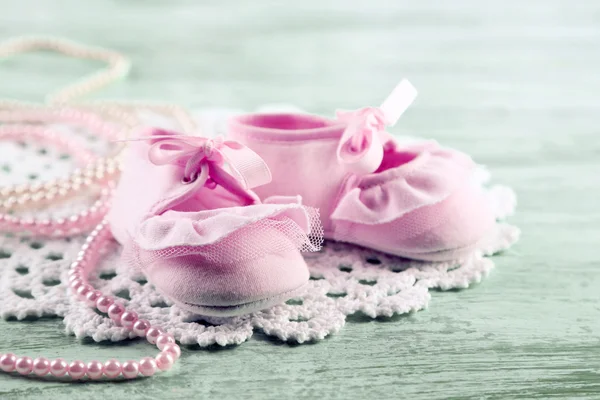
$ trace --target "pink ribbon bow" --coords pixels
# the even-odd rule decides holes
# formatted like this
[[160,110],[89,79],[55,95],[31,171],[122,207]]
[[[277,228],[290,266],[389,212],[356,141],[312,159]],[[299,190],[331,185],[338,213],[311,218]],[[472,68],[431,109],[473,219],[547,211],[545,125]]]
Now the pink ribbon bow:
[[199,180],[198,185],[211,185],[218,184],[228,189],[234,190],[239,186],[246,190],[269,183],[272,178],[269,168],[258,154],[238,142],[225,140],[221,137],[214,139],[193,136],[169,134],[155,135],[148,138],[152,144],[149,150],[149,160],[156,165],[175,164],[184,164],[184,183],[190,183]]
[[337,156],[338,162],[344,165],[353,173],[362,175],[374,172],[379,168],[383,159],[383,145],[381,141],[381,134],[387,126],[393,126],[414,100],[417,94],[416,89],[406,80],[402,80],[379,108],[373,107],[364,108],[354,111],[337,111],[337,119],[348,124],[340,140],[337,150]]

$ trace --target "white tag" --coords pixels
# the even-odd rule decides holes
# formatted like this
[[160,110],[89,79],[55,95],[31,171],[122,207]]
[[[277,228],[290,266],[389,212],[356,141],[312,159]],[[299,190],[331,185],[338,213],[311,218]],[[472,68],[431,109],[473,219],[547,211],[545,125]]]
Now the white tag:
[[401,116],[417,97],[417,90],[408,80],[403,79],[395,88],[380,107],[386,119],[386,124],[389,126],[394,126]]

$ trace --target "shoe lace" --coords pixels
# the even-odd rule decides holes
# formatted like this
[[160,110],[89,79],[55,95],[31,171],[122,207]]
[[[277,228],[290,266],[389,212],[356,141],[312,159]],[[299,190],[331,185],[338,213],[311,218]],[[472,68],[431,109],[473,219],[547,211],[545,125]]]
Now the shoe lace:
[[362,175],[376,171],[383,159],[383,147],[381,136],[387,126],[393,126],[414,100],[417,94],[416,90],[408,80],[402,80],[387,98],[380,107],[368,107],[353,111],[337,111],[337,119],[348,124],[340,140],[337,150],[337,158],[339,163],[344,165],[353,173]]
[[231,192],[239,192],[240,188],[246,191],[270,182],[272,178],[271,173],[267,165],[261,157],[249,148],[236,141],[226,140],[221,136],[214,139],[194,136],[175,134],[160,130],[154,130],[151,136],[139,138],[131,140],[148,140],[151,144],[148,154],[149,160],[156,165],[165,165],[169,164],[184,165],[184,171],[182,181],[185,185],[196,181],[199,186],[206,186],[213,189],[217,184]]

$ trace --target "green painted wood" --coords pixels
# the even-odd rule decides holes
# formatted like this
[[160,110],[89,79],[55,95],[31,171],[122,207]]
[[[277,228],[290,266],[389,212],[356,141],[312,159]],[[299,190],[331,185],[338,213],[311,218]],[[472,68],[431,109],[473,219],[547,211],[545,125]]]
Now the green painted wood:
[[[337,107],[356,107],[379,102],[400,77],[409,77],[421,94],[396,131],[431,137],[469,152],[493,171],[496,181],[512,185],[519,194],[519,212],[512,220],[524,230],[521,242],[506,254],[496,257],[497,269],[481,284],[469,290],[434,294],[429,310],[388,321],[370,321],[355,316],[339,334],[318,344],[294,346],[278,343],[258,334],[240,347],[224,349],[185,349],[181,363],[170,373],[144,381],[109,384],[69,384],[34,381],[0,375],[0,396],[11,399],[60,398],[70,395],[120,399],[177,398],[410,398],[417,399],[600,398],[600,263],[597,249],[600,243],[599,176],[600,140],[600,2],[589,0],[422,1],[352,0],[286,2],[264,1],[136,1],[122,2],[65,0],[54,2],[0,0],[0,38],[26,33],[51,33],[119,49],[131,55],[136,65],[129,80],[95,97],[163,99],[194,107],[221,106],[251,108],[267,102],[289,102],[316,112],[330,113]],[[33,354],[97,357],[146,355],[152,348],[143,344],[81,344],[64,334],[60,319],[30,322],[0,322],[0,349],[10,348]],[[47,55],[30,55],[0,64],[0,95],[36,101],[43,93],[91,70],[91,64]]]

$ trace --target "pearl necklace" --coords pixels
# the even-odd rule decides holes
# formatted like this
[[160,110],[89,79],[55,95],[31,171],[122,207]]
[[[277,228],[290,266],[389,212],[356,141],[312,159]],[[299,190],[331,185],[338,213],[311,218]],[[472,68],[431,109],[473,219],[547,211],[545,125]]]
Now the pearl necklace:
[[100,197],[92,206],[66,218],[22,218],[6,213],[0,213],[0,231],[39,236],[59,237],[80,234],[87,231],[100,222],[107,211],[110,194],[109,188],[118,175],[118,164],[113,158],[98,158],[81,146],[65,138],[54,130],[38,125],[15,124],[16,121],[57,122],[70,122],[89,128],[100,136],[113,140],[123,137],[122,131],[107,123],[96,115],[75,109],[51,109],[45,108],[25,109],[21,108],[13,111],[0,111],[0,120],[9,124],[0,125],[0,139],[34,139],[40,142],[50,144],[69,154],[72,154],[82,167],[77,169],[66,179],[55,179],[42,184],[9,186],[0,189],[0,211],[8,211],[17,209],[51,204],[84,191],[100,191]]
[[[56,132],[39,124],[68,123],[85,127],[99,136],[111,140],[117,140],[125,137],[122,126],[118,128],[101,117],[98,112],[86,111],[75,108],[48,107],[7,100],[0,102],[0,139],[32,138],[44,143],[50,144],[75,157],[81,167],[72,172],[69,177],[36,184],[22,184],[0,188],[0,231],[16,233],[26,233],[37,236],[66,236],[81,233],[90,229],[100,221],[108,209],[109,193],[106,189],[118,176],[118,163],[115,157],[97,157],[80,146],[62,137]],[[40,50],[48,50],[58,52],[68,56],[105,62],[108,67],[46,97],[46,102],[50,104],[61,105],[74,98],[100,88],[126,75],[130,68],[131,63],[126,57],[114,51],[81,45],[67,40],[43,37],[17,37],[0,44],[0,57],[7,57],[26,52]],[[90,207],[67,218],[44,219],[36,218],[19,218],[8,213],[17,209],[32,209],[58,202],[79,193],[94,192],[101,190],[100,198]],[[133,124],[122,116],[115,118],[112,111],[113,119],[130,129]]]
[[6,186],[0,189],[0,210],[9,210],[17,208],[22,208],[27,204],[43,205],[72,195],[83,187],[89,187],[95,185],[105,186],[106,182],[114,180],[118,171],[116,160],[110,157],[98,158],[92,153],[74,142],[67,139],[54,130],[38,125],[42,123],[70,123],[87,128],[99,136],[113,141],[121,139],[125,136],[123,131],[106,122],[97,115],[75,109],[63,108],[41,108],[25,109],[21,108],[10,111],[0,111],[0,122],[4,123],[0,128],[0,139],[20,140],[29,138],[53,145],[68,154],[73,155],[82,167],[74,171],[69,178],[52,180],[43,184]]
[[[181,350],[172,336],[160,328],[151,326],[150,322],[139,318],[136,312],[128,310],[113,297],[94,289],[88,279],[100,257],[102,249],[111,240],[111,234],[104,216],[108,209],[111,182],[118,178],[118,156],[94,159],[92,154],[47,128],[18,124],[23,121],[50,122],[70,122],[85,126],[109,138],[121,138],[123,132],[101,118],[120,123],[130,130],[141,125],[134,112],[139,109],[147,109],[173,115],[187,132],[196,130],[193,120],[183,109],[172,105],[133,103],[90,103],[83,106],[57,109],[11,101],[0,102],[0,109],[9,109],[8,113],[0,111],[0,121],[8,124],[0,127],[0,139],[15,139],[24,136],[47,142],[73,154],[79,163],[88,163],[85,167],[75,170],[68,179],[55,180],[42,184],[13,186],[0,189],[0,210],[26,209],[33,206],[52,203],[89,188],[103,187],[99,200],[91,207],[69,218],[55,219],[22,219],[6,214],[0,214],[0,230],[46,236],[68,236],[81,233],[88,227],[101,221],[87,238],[69,272],[69,285],[71,293],[76,299],[105,314],[118,325],[127,329],[137,336],[146,338],[149,343],[156,345],[160,352],[156,357],[121,363],[113,359],[104,362],[92,361],[88,363],[78,360],[68,362],[61,358],[52,360],[42,357],[34,359],[26,356],[18,357],[12,353],[0,353],[0,370],[8,373],[15,372],[25,376],[40,376],[68,377],[73,380],[107,378],[111,380],[121,378],[132,379],[142,376],[152,376],[158,371],[167,371],[180,356]],[[102,49],[91,49],[63,39],[43,38],[18,38],[0,45],[0,57],[38,49],[47,49],[78,57],[103,60],[109,64],[109,68],[46,98],[49,103],[64,104],[70,99],[101,87],[126,74],[129,68],[129,61],[117,53]]]
[[153,376],[156,372],[169,370],[180,356],[181,350],[172,336],[160,328],[152,326],[149,321],[140,319],[135,311],[129,311],[112,296],[106,295],[95,289],[89,282],[88,278],[98,262],[102,251],[112,238],[107,222],[103,220],[92,232],[87,238],[75,261],[71,265],[69,272],[69,285],[72,297],[105,314],[118,325],[129,330],[139,337],[145,337],[149,343],[156,345],[160,352],[155,358],[147,357],[137,361],[129,361],[122,363],[116,360],[112,359],[105,362],[93,361],[86,363],[79,360],[68,362],[61,358],[51,360],[41,357],[35,359],[25,356],[17,356],[12,353],[0,354],[0,370],[8,373],[15,372],[27,376],[38,376],[42,377],[50,375],[58,378],[67,377],[73,380],[90,379],[95,380],[104,378],[115,379],[122,377],[128,379],[132,379],[142,376]]
[[[30,137],[56,145],[77,158],[86,155],[86,165],[73,171],[69,177],[50,181],[43,184],[24,184],[0,188],[0,230],[15,233],[26,233],[36,236],[66,236],[87,231],[97,224],[108,210],[109,191],[103,189],[100,198],[89,208],[67,218],[45,219],[20,218],[10,215],[8,211],[38,208],[64,200],[76,194],[94,192],[114,184],[119,175],[118,150],[112,157],[91,157],[90,153],[64,139],[60,139],[57,134],[39,127],[39,123],[73,123],[87,128],[98,135],[113,141],[125,138],[128,132],[142,125],[135,110],[146,109],[172,115],[188,133],[195,129],[192,119],[182,108],[173,105],[140,103],[96,102],[63,108],[67,101],[100,88],[126,75],[130,68],[130,62],[125,56],[111,50],[89,47],[63,39],[42,37],[19,37],[0,44],[0,57],[42,49],[53,51],[74,57],[104,61],[109,67],[45,97],[47,103],[64,106],[49,107],[14,101],[0,101],[0,124],[0,139],[21,136]],[[37,125],[22,125],[26,122]]]
[[127,75],[131,66],[131,61],[118,52],[107,49],[83,45],[66,39],[41,36],[19,36],[0,43],[0,57],[9,57],[23,53],[42,50],[47,50],[63,54],[69,57],[93,60],[106,63],[107,67],[72,84],[60,90],[46,96],[46,104],[66,104],[74,99],[99,89]]

